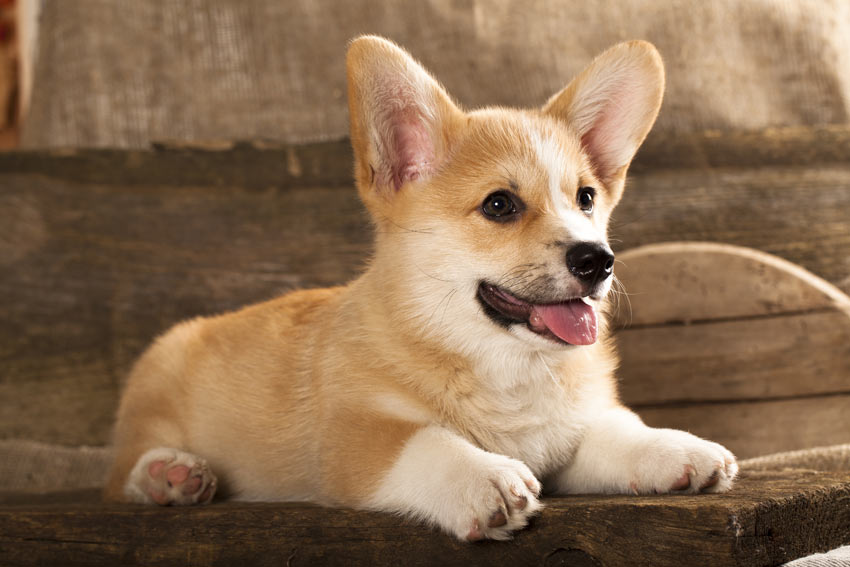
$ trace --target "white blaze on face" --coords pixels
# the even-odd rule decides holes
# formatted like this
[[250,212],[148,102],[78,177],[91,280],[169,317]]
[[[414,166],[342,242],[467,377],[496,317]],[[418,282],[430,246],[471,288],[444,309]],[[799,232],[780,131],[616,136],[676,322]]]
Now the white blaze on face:
[[575,199],[579,181],[576,170],[570,171],[570,161],[558,141],[550,135],[543,133],[530,121],[526,121],[525,126],[528,137],[538,162],[548,179],[547,187],[549,191],[553,211],[562,222],[569,234],[571,240],[576,242],[587,241],[600,241],[600,236],[587,215],[572,206],[572,200]]

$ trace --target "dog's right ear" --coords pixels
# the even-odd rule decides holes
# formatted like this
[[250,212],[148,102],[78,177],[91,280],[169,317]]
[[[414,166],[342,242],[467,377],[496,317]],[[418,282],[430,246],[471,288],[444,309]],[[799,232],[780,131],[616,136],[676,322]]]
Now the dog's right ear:
[[462,114],[443,89],[420,64],[394,43],[376,36],[362,36],[351,42],[347,57],[348,93],[352,145],[354,150],[358,185],[361,197],[371,210],[379,209],[407,184],[427,179],[446,159],[451,130],[458,124]]

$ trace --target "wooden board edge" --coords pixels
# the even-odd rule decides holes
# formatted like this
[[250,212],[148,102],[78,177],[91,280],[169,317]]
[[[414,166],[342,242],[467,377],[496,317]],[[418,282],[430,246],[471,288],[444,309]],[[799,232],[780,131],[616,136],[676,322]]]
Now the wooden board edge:
[[116,560],[131,563],[181,564],[194,559],[203,565],[236,565],[291,557],[290,565],[329,564],[395,564],[404,557],[407,565],[488,565],[503,562],[515,565],[557,565],[567,562],[589,565],[621,565],[633,560],[649,561],[658,566],[680,565],[684,553],[697,564],[764,567],[850,542],[850,533],[841,529],[850,516],[849,507],[837,509],[850,495],[850,473],[774,472],[744,474],[738,494],[686,496],[580,496],[548,500],[548,508],[510,542],[460,543],[435,530],[385,514],[293,504],[234,503],[196,508],[159,508],[88,503],[75,507],[72,499],[63,505],[55,503],[0,505],[0,562],[35,564],[61,560],[63,564],[104,565]]
[[[823,298],[823,302],[815,306],[803,306],[803,309],[833,309],[843,312],[850,318],[850,297],[835,285],[794,263],[769,253],[743,246],[723,243],[703,241],[673,241],[645,245],[625,250],[617,255],[617,261],[624,263],[638,264],[644,259],[658,256],[681,257],[710,254],[740,257],[751,261],[755,264],[767,266],[791,279],[799,280],[806,286],[812,289]],[[616,328],[629,327],[628,317],[619,312],[612,317]],[[797,313],[799,308],[769,313],[764,316],[780,316],[787,313]],[[648,324],[663,324],[659,321]],[[706,321],[712,321],[709,317]]]
[[[280,140],[208,140],[188,141],[166,140],[153,142],[150,149],[63,148],[21,149],[0,153],[0,172],[39,173],[77,181],[178,184],[220,182],[265,185],[295,183],[308,184],[353,185],[353,158],[348,137],[333,140],[299,143],[287,143]],[[772,128],[753,131],[728,131],[710,130],[685,133],[651,133],[630,168],[633,174],[662,169],[692,169],[728,167],[803,166],[830,164],[845,164],[850,151],[850,127],[842,125]],[[167,170],[145,167],[152,155],[167,156],[166,162],[173,158],[181,166]],[[215,180],[202,167],[197,171],[185,166],[210,162],[220,164]],[[244,169],[244,160],[266,155],[262,168],[247,173]]]

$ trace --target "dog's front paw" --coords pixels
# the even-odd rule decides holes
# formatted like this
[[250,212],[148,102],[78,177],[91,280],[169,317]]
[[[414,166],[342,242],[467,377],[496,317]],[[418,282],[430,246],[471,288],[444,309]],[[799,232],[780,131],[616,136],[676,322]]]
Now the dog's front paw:
[[447,518],[450,530],[461,540],[474,541],[485,539],[505,540],[511,538],[511,532],[522,528],[527,524],[529,517],[538,511],[542,506],[538,499],[542,487],[533,474],[524,463],[499,455],[490,454],[479,470],[471,469],[465,478],[459,479],[454,491],[458,499],[457,504]]
[[396,512],[427,521],[464,541],[474,541],[484,539],[509,540],[513,531],[520,529],[526,525],[530,517],[542,507],[538,499],[542,487],[530,469],[523,463],[505,456],[485,451],[457,435],[439,426],[434,425],[423,428],[410,438],[392,468],[387,472],[377,489],[364,504],[371,509]]
[[633,493],[640,494],[679,492],[687,493],[710,492],[725,492],[731,488],[738,471],[738,467],[735,456],[724,447],[716,443],[704,440],[683,431],[667,429],[653,429],[636,458],[634,477],[629,485]]

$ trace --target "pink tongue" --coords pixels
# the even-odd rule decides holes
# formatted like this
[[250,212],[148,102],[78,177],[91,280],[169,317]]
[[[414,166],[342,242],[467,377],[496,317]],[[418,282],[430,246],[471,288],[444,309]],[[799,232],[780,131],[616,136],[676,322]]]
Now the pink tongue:
[[531,327],[539,329],[544,325],[555,335],[566,342],[575,345],[591,345],[597,340],[597,321],[594,308],[580,300],[574,300],[562,304],[542,305],[534,305],[530,318]]

